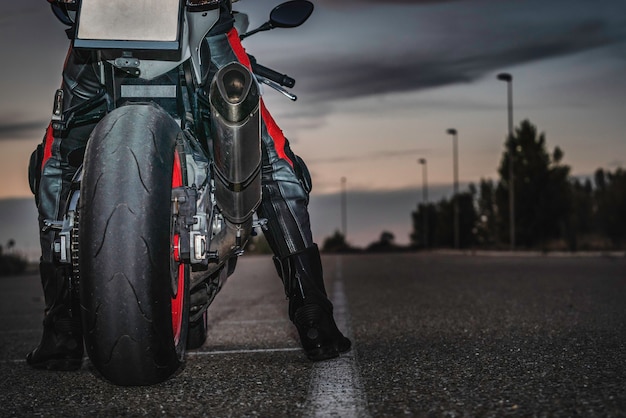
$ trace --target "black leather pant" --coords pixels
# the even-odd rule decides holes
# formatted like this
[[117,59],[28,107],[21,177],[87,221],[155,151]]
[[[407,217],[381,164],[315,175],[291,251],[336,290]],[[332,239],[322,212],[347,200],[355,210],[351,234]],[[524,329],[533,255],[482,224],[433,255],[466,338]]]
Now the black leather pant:
[[[265,235],[276,256],[282,258],[300,252],[313,245],[307,206],[311,184],[309,173],[303,161],[292,152],[287,141],[262,103],[262,174],[263,196],[258,212],[259,216],[268,219],[268,228]],[[41,148],[42,157],[34,169],[41,174],[36,184],[31,183],[38,205],[40,227],[44,220],[59,220],[68,195],[71,179],[80,165],[89,135],[95,125],[86,125],[70,129],[63,136],[49,126]],[[91,53],[70,49],[63,71],[63,109],[69,109],[95,97],[103,87],[99,81],[98,68]],[[245,64],[247,59],[235,31],[231,30],[228,34],[217,35],[207,38],[211,54],[212,73],[231,61],[239,60]],[[41,232],[42,262],[53,262],[53,232]]]
[[[31,159],[31,187],[35,194],[39,215],[39,225],[42,229],[44,220],[61,220],[62,210],[67,198],[73,176],[82,163],[82,159],[88,138],[95,125],[87,125],[73,128],[62,134],[54,130],[50,124],[47,130],[42,144],[38,149],[41,158]],[[63,109],[70,109],[83,103],[96,96],[103,87],[100,83],[97,74],[97,69],[90,52],[80,52],[70,49],[68,53],[63,71],[63,80],[61,88],[64,94],[63,99]],[[53,247],[54,231],[40,232],[40,239],[42,254],[42,262],[53,263]]]

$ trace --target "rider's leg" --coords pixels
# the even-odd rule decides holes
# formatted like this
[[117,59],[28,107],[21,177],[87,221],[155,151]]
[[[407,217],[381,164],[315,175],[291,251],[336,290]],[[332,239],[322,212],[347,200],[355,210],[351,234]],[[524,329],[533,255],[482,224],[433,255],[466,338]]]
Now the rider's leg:
[[[351,343],[338,329],[333,318],[333,307],[326,294],[319,252],[312,238],[307,205],[311,183],[307,168],[302,160],[291,152],[288,141],[261,102],[262,120],[263,182],[263,200],[258,212],[260,216],[268,219],[268,227],[265,235],[275,255],[275,262],[289,300],[289,316],[297,327],[303,347],[308,357],[313,360],[320,360],[335,357],[341,352],[349,350]],[[249,61],[234,29],[227,34],[207,37],[213,66],[219,68],[236,59],[249,67]]]
[[268,218],[268,228],[264,233],[275,255],[274,260],[289,300],[289,317],[297,327],[302,345],[308,357],[315,361],[334,357],[350,349],[351,343],[338,329],[333,318],[333,306],[326,294],[319,251],[312,239],[307,205],[310,188],[310,179],[306,167],[302,161],[290,151],[289,145],[285,140],[285,151],[293,166],[277,156],[274,139],[263,129],[264,144],[263,161],[263,199],[258,211],[260,217]]
[[43,332],[40,344],[27,355],[26,360],[28,364],[35,368],[55,370],[74,370],[80,368],[83,354],[83,344],[78,304],[73,303],[67,283],[66,272],[63,268],[52,263],[41,261],[40,266],[40,275],[44,293],[45,307],[43,325]]
[[[31,158],[31,188],[35,194],[39,215],[41,252],[40,273],[45,302],[42,339],[39,345],[27,355],[27,363],[36,368],[44,368],[54,370],[72,370],[80,367],[83,353],[83,344],[80,319],[80,310],[70,292],[67,267],[59,265],[55,259],[53,249],[55,233],[50,230],[44,231],[44,220],[61,220],[63,206],[67,198],[73,176],[80,165],[88,137],[94,125],[71,128],[68,132],[59,132],[49,126],[40,149],[39,158]],[[62,88],[64,93],[63,108],[67,109],[95,96],[100,87],[90,57],[75,53],[70,49],[63,72],[63,81]]]

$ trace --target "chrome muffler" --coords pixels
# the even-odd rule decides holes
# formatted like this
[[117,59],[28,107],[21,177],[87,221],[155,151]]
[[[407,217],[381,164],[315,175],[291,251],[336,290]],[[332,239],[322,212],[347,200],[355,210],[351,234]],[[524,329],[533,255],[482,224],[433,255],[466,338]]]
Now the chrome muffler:
[[244,66],[237,62],[232,62],[218,71],[211,84],[209,97],[212,120],[213,151],[216,194],[217,205],[226,220],[236,225],[244,223],[251,218],[261,200],[261,126],[259,89],[253,74]]

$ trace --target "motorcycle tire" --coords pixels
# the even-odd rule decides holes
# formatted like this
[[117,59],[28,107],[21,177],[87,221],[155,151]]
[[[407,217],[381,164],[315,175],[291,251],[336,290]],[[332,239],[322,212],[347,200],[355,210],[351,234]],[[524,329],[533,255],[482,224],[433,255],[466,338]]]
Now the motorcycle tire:
[[127,386],[155,384],[166,380],[178,370],[184,361],[189,317],[189,265],[176,260],[174,245],[175,235],[170,189],[183,185],[185,171],[174,146],[181,129],[168,114],[156,105],[134,104],[116,109],[105,117],[92,132],[86,151],[80,198],[79,242],[81,311],[86,349],[93,366],[105,378],[115,384]]

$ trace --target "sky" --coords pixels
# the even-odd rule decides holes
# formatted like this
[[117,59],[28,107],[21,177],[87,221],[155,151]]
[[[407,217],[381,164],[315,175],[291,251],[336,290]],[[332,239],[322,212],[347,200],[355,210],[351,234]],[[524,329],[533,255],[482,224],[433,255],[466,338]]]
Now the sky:
[[[347,236],[349,243],[363,246],[378,239],[384,229],[395,234],[397,243],[408,243],[411,224],[410,213],[422,199],[422,168],[416,160],[426,158],[430,201],[451,196],[453,176],[452,137],[445,132],[450,128],[458,130],[459,156],[459,178],[462,189],[483,179],[496,179],[507,129],[507,85],[495,78],[500,71],[513,75],[514,124],[528,118],[545,135],[549,152],[558,145],[565,153],[563,162],[571,166],[573,176],[589,176],[598,168],[613,170],[626,165],[626,3],[621,0],[398,0],[385,2],[369,0],[317,0],[312,17],[300,28],[272,30],[246,39],[243,46],[261,63],[296,78],[296,103],[267,88],[263,98],[295,150],[308,163],[314,183],[310,207],[314,236],[318,243],[341,227],[340,193],[342,177],[346,179],[348,221]],[[54,19],[45,0],[22,0],[0,4],[0,50],[3,56],[0,83],[0,198],[31,198],[26,173],[29,154],[41,140],[50,117],[53,95],[60,82],[60,73],[68,43],[62,25]],[[251,28],[261,24],[279,1],[240,0],[234,8],[249,15]]]

